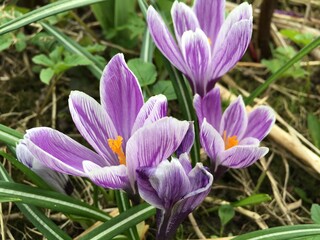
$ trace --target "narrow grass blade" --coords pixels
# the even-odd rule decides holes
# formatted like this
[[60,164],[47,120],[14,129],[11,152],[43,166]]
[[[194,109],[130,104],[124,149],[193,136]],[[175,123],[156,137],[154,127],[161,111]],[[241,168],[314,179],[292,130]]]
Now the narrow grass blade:
[[[115,193],[117,204],[120,214],[121,213],[128,211],[131,207],[127,194],[125,192],[118,190],[114,192]],[[133,225],[132,227],[128,229],[127,234],[131,240],[139,240],[139,236],[136,227]]]
[[50,25],[43,22],[41,24],[46,31],[57,39],[66,49],[75,54],[85,57],[90,61],[92,62],[92,65],[87,66],[91,72],[95,75],[96,78],[100,79],[101,76],[104,68],[104,65],[99,61],[89,52],[81,46],[76,42],[64,34],[62,33],[54,27]]
[[245,99],[245,104],[247,105],[249,104],[265,90],[269,87],[268,86],[274,82],[285,72],[293,65],[300,60],[310,52],[314,49],[320,45],[320,36],[313,41],[309,44],[303,48],[292,58],[282,67],[276,72],[269,77],[265,82],[253,91],[250,95],[250,96]]
[[[25,204],[20,203],[16,203],[16,204],[20,210],[29,221],[48,239],[57,240],[70,240],[73,239],[69,236],[47,217],[38,209],[36,207]],[[2,165],[0,163],[0,179],[2,179],[7,182],[13,182],[13,181]]]
[[299,237],[316,236],[320,236],[320,224],[306,224],[304,225],[284,226],[261,230],[245,234],[239,236],[234,238],[233,240],[288,240],[292,240]]
[[147,204],[140,204],[140,205],[133,207],[107,222],[98,227],[81,238],[79,240],[96,240],[111,239],[129,228],[150,217],[154,215],[156,211],[154,207]]
[[11,146],[16,146],[16,145],[22,137],[23,139],[23,134],[16,131],[15,130],[5,126],[1,124],[0,125],[0,141]]
[[181,73],[176,69],[164,58],[164,64],[169,72],[170,78],[176,93],[178,100],[180,108],[181,109],[185,119],[189,121],[193,121],[195,130],[195,141],[193,146],[191,150],[191,159],[193,167],[200,160],[200,151],[199,130],[198,123],[196,115],[193,106],[193,100],[191,91]]
[[48,17],[56,14],[80,7],[92,4],[102,2],[107,0],[61,0],[56,2],[48,4],[44,6],[32,11],[25,14],[4,24],[4,25],[0,26],[0,35],[7,33],[37,21]]
[[145,20],[146,18],[148,6],[149,5],[145,2],[147,1],[142,0],[138,0],[138,2],[141,12],[142,10],[142,15],[143,13]]
[[71,214],[101,221],[106,221],[110,219],[104,212],[89,205],[81,201],[75,199],[71,197],[52,191],[45,190],[21,184],[2,181],[0,181],[0,196],[12,197],[19,198],[25,203],[62,212],[64,213]]

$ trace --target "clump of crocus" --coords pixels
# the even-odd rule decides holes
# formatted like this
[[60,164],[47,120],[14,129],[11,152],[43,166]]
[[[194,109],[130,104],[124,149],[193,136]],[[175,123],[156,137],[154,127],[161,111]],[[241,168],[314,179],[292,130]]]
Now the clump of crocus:
[[17,157],[19,161],[29,168],[38,175],[51,187],[59,192],[66,194],[71,194],[73,190],[73,187],[69,181],[69,177],[65,174],[59,173],[47,167],[29,151],[25,143],[25,140],[21,140],[17,147],[16,146]]
[[234,66],[244,54],[249,44],[252,33],[252,7],[247,2],[243,3],[237,7],[224,20],[225,12],[225,0],[195,0],[193,8],[188,7],[187,5],[181,2],[175,1],[172,7],[171,12],[176,40],[173,37],[161,17],[151,5],[147,13],[147,19],[150,32],[153,39],[156,45],[166,58],[187,77],[193,89],[194,93],[204,96],[213,87],[217,80]]
[[[76,91],[71,92],[69,99],[69,107],[74,123],[81,134],[93,148],[95,152],[75,141],[66,135],[56,130],[45,127],[34,128],[27,131],[24,142],[31,153],[45,165],[52,169],[63,173],[90,178],[96,184],[103,187],[115,189],[123,189],[134,195],[135,191],[135,169],[141,166],[152,166],[167,158],[180,148],[187,149],[191,148],[184,143],[188,141],[190,133],[193,129],[188,121],[179,121],[173,118],[165,117],[167,110],[167,99],[162,95],[153,96],[144,104],[142,92],[137,80],[126,64],[122,54],[118,54],[110,60],[103,73],[100,83],[100,89],[101,105],[94,99],[82,92]],[[144,158],[136,158],[136,151],[140,151],[148,155],[152,149],[159,152],[159,158],[149,158],[149,162],[144,161]]]
[[201,163],[197,163],[193,170],[186,153],[180,155],[179,159],[174,158],[170,161],[166,160],[162,161],[157,167],[149,167],[139,168],[137,171],[137,182],[140,196],[146,201],[157,208],[157,226],[158,224],[157,240],[167,240],[173,237],[179,225],[186,217],[190,213],[203,201],[210,191],[213,180],[213,176],[205,169]]
[[270,131],[275,121],[275,117],[271,108],[264,106],[260,106],[256,108],[248,115],[246,111],[242,97],[240,96],[227,107],[223,114],[221,108],[220,90],[217,86],[203,97],[199,95],[195,95],[194,100],[194,106],[199,120],[200,128],[200,141],[202,146],[211,160],[211,168],[216,180],[228,169],[231,168],[243,168],[252,164],[268,152],[268,148],[264,147],[259,147],[261,141]]

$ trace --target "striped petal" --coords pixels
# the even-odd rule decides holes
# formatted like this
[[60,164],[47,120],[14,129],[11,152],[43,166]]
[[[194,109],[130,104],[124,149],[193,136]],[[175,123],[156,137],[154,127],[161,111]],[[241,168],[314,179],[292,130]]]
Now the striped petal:
[[132,128],[136,118],[144,102],[140,86],[136,77],[128,67],[125,62],[123,54],[116,54],[110,61],[105,68],[100,83],[100,93],[102,106],[110,117],[117,131],[118,135],[122,136],[126,143],[131,134]]
[[76,91],[72,91],[69,98],[69,108],[74,122],[82,136],[83,136],[96,151],[98,153],[106,159],[106,164],[111,165],[117,165],[118,163],[117,157],[108,146],[107,142],[109,138],[115,139],[117,136],[117,132],[109,116],[99,103],[91,97],[82,92]]

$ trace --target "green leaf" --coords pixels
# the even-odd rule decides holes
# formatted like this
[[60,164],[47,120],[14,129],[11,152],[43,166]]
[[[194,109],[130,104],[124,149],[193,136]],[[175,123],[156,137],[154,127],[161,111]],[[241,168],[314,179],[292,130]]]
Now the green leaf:
[[314,49],[320,45],[320,36],[313,41],[302,49],[292,58],[285,64],[275,73],[270,76],[266,81],[252,92],[249,97],[248,96],[245,100],[246,105],[250,104],[257,97],[268,88],[268,86],[278,79],[278,78],[292,66],[297,62],[299,61],[310,52]]
[[311,217],[314,223],[319,224],[320,224],[320,205],[318,204],[312,204],[311,211]]
[[0,51],[2,51],[9,48],[13,42],[13,38],[12,35],[8,34],[7,35],[1,36],[0,37]]
[[7,127],[1,124],[0,125],[0,141],[5,143],[11,146],[16,146],[16,145],[23,136],[24,135],[18,135],[18,133],[13,133],[15,132],[14,130]]
[[22,52],[26,47],[27,46],[26,41],[26,36],[21,32],[20,32],[16,35],[17,41],[15,44],[15,47],[18,52]]
[[22,184],[0,181],[0,196],[19,198],[25,203],[62,212],[64,213],[71,214],[101,221],[105,221],[111,218],[105,213],[100,210],[93,207],[85,203],[63,194],[52,191],[45,190],[29,186]]
[[108,0],[62,0],[55,2],[36,9],[27,13],[0,26],[0,35],[7,33],[29,24],[45,18],[66,11],[80,7],[96,3],[102,2]]
[[234,217],[235,213],[233,206],[229,205],[222,205],[219,207],[218,214],[222,225],[225,225]]
[[151,63],[145,61],[139,58],[135,58],[137,59],[133,59],[129,60],[127,64],[128,66],[133,72],[138,79],[141,86],[142,87],[153,84],[155,82],[157,75],[156,67]]
[[154,215],[155,215],[156,210],[154,207],[145,203],[131,208],[105,223],[96,228],[87,234],[80,238],[80,240],[98,240],[111,239],[115,236],[122,233],[128,229],[134,226],[140,222]]
[[283,29],[279,32],[284,36],[288,38],[295,43],[299,45],[300,45],[304,46],[310,43],[314,40],[315,36],[309,33],[301,33],[298,31],[294,29]]
[[90,65],[91,63],[92,62],[85,57],[80,55],[70,54],[66,54],[66,56],[63,61],[71,67],[79,66],[82,65],[82,66],[85,65]]
[[22,200],[19,198],[5,197],[0,196],[0,203],[13,202],[17,202]]
[[[71,240],[71,237],[69,236],[63,231],[45,215],[39,210],[36,207],[25,204],[19,203],[17,202],[16,204],[20,210],[29,221],[48,239],[57,240]],[[2,179],[8,182],[13,182],[13,181],[2,165],[0,163],[0,179]]]
[[48,67],[52,67],[54,64],[54,60],[53,62],[50,58],[43,54],[39,54],[41,55],[36,55],[36,56],[32,58],[32,60],[34,63]]
[[171,81],[169,80],[159,80],[161,81],[157,81],[152,87],[152,91],[154,95],[161,94],[165,95],[166,96],[168,100],[173,100],[177,99],[176,93],[175,92]]
[[308,113],[308,115],[307,120],[309,133],[313,141],[314,145],[318,148],[320,148],[320,121],[316,116],[311,113]]
[[104,68],[104,64],[84,48],[82,47],[76,42],[62,33],[60,32],[55,28],[45,23],[41,23],[45,30],[53,36],[67,49],[71,52],[76,55],[80,55],[86,57],[90,62],[91,60],[92,64],[88,66],[89,70],[95,75],[98,80],[101,76]]
[[48,84],[49,84],[51,80],[55,73],[53,69],[49,68],[45,68],[47,69],[42,69],[40,73],[40,79],[43,83]]
[[256,231],[238,236],[232,239],[235,240],[291,240],[295,239],[299,237],[320,236],[320,225],[318,224],[307,224],[303,225],[299,225],[287,226],[275,227],[273,228]]
[[251,205],[250,206],[259,204],[263,202],[271,201],[273,199],[267,194],[255,194],[248,197],[232,203],[230,204],[234,207],[238,207],[245,206]]

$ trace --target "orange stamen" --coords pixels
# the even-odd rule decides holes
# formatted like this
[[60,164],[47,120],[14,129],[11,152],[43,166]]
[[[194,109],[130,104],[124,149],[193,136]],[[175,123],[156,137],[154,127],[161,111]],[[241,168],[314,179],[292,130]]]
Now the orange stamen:
[[125,165],[126,165],[126,158],[124,153],[122,147],[123,138],[121,136],[117,136],[117,138],[115,139],[108,139],[108,144],[112,151],[118,156],[119,162],[120,164]]
[[227,137],[227,134],[225,130],[223,133],[223,138],[225,145],[225,150],[226,150],[233,147],[238,145],[239,142],[236,135],[229,137]]
[[212,44],[212,42],[210,38],[208,38],[208,41],[211,46]]

